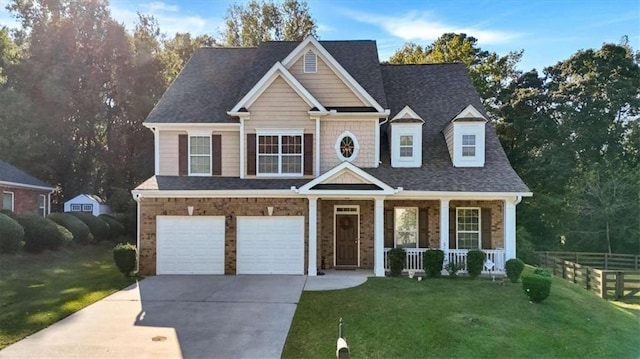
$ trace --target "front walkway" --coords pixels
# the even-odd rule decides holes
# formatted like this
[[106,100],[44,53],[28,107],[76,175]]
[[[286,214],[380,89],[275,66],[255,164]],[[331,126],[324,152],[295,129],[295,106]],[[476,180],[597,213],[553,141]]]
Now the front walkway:
[[156,276],[149,277],[90,306],[19,342],[0,351],[0,358],[241,358],[280,358],[305,280],[305,276]]
[[332,270],[324,270],[325,275],[313,276],[308,276],[305,284],[304,291],[323,291],[343,289],[359,286],[367,281],[368,277],[373,277],[374,275],[373,270],[364,270],[360,269],[354,270]]

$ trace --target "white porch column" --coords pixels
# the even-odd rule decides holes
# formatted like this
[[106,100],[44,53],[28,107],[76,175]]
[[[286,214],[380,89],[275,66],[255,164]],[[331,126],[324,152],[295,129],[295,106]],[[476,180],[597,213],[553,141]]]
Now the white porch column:
[[449,261],[448,260],[449,246],[449,205],[450,199],[441,199],[440,202],[440,248],[445,254],[445,262]]
[[317,276],[317,197],[308,197],[309,203],[309,216],[308,251],[308,276]]
[[506,258],[508,260],[516,257],[516,203],[512,200],[504,200],[504,243]]
[[384,199],[380,198],[375,198],[374,221],[374,276],[381,277],[385,276],[384,261]]

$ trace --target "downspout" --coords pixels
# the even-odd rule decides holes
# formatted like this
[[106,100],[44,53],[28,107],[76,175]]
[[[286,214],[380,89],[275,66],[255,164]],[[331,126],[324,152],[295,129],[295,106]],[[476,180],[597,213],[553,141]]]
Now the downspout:
[[142,197],[140,194],[136,193],[133,195],[137,205],[136,232],[136,273],[139,273],[140,261],[140,234],[141,220],[140,216],[141,212],[141,201]]

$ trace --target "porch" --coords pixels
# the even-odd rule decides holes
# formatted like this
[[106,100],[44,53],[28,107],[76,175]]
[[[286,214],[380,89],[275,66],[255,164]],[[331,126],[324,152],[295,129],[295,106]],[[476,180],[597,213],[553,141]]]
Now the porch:
[[[504,249],[481,249],[485,254],[485,264],[483,267],[482,274],[501,274],[505,273],[506,253]],[[423,257],[425,252],[429,250],[438,249],[436,248],[405,248],[406,255],[404,272],[414,271],[417,273],[424,273]],[[467,254],[469,250],[465,249],[449,249],[444,251],[445,255],[444,267],[449,262],[459,263],[465,265],[460,271],[460,273],[467,273],[466,262]],[[392,248],[384,248],[384,267],[385,271],[390,270],[388,260],[388,253]]]

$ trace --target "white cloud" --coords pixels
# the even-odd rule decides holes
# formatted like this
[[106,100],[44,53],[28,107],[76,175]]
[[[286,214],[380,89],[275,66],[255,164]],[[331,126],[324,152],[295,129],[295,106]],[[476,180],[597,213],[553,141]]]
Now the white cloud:
[[148,3],[144,3],[140,4],[140,7],[149,11],[162,11],[177,12],[179,8],[175,5],[169,5],[165,3],[161,2],[150,2]]
[[471,26],[458,26],[446,23],[436,20],[434,15],[427,12],[422,12],[412,11],[400,16],[390,16],[373,14],[345,9],[340,9],[342,13],[356,21],[379,26],[384,30],[390,34],[406,41],[433,41],[445,33],[465,33],[470,36],[476,37],[481,44],[494,44],[507,42],[524,35],[520,33],[489,30]]

